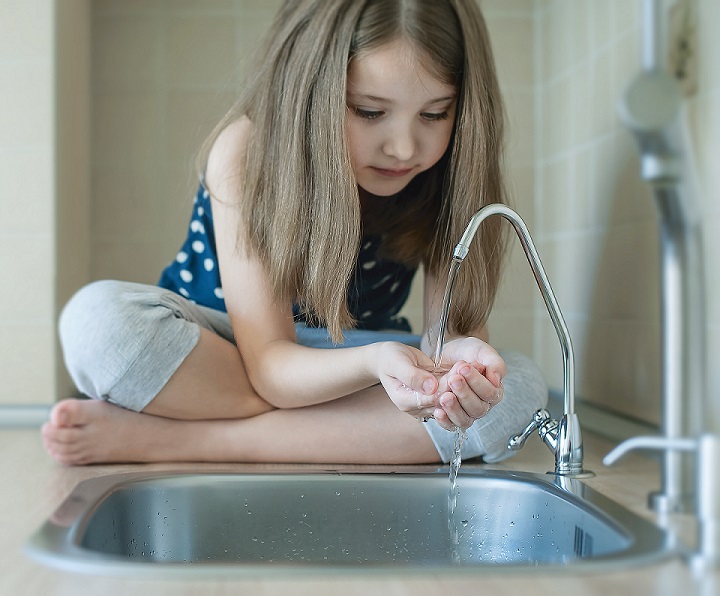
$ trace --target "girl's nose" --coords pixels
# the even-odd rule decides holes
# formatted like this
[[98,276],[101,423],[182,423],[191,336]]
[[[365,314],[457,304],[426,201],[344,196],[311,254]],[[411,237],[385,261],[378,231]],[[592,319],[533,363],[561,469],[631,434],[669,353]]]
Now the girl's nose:
[[416,143],[410,129],[401,127],[395,127],[389,131],[383,146],[383,152],[387,155],[401,162],[409,161],[414,156],[416,149]]

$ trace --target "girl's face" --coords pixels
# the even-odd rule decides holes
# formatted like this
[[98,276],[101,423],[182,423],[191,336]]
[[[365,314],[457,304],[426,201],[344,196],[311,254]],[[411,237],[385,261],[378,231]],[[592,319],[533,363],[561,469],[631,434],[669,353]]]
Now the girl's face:
[[359,187],[374,195],[390,196],[399,192],[419,173],[432,167],[446,151],[453,130],[456,106],[456,88],[431,76],[419,63],[413,50],[407,42],[395,41],[375,51],[356,58],[351,62],[348,72],[346,131],[352,167]]

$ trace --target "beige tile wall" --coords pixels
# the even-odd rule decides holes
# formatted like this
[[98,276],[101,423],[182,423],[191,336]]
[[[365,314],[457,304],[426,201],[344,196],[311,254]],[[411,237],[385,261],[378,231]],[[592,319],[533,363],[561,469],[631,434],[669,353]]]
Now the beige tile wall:
[[[489,28],[502,91],[506,103],[507,121],[506,169],[513,206],[525,221],[533,235],[536,227],[534,192],[536,172],[535,156],[536,130],[534,120],[534,111],[536,88],[534,77],[535,64],[534,58],[535,36],[533,0],[481,0],[481,5]],[[532,356],[534,348],[534,297],[537,292],[533,277],[517,238],[513,236],[510,241],[510,252],[507,267],[489,324],[491,343],[501,349],[511,349]]]
[[114,278],[155,284],[163,267],[173,258],[185,234],[196,179],[193,158],[203,139],[233,102],[243,70],[243,61],[279,5],[279,1],[163,1],[135,2],[96,0],[92,3],[91,127],[92,137],[90,238],[91,250],[90,274],[93,279]]
[[[658,353],[658,267],[655,213],[648,189],[639,181],[637,152],[632,140],[619,123],[613,108],[623,86],[640,67],[637,3],[633,0],[600,2],[551,0],[537,3],[536,19],[537,135],[537,175],[535,201],[539,247],[575,344],[577,392],[582,399],[640,418],[657,421],[659,400]],[[562,371],[557,338],[540,304],[535,321],[536,334],[535,355],[553,387],[562,387]]]
[[0,404],[51,402],[54,397],[55,370],[54,317],[54,199],[55,174],[54,167],[54,40],[53,29],[54,3],[50,0],[0,0],[0,141],[0,284]]
[[[536,212],[541,250],[574,339],[578,367],[577,390],[586,401],[655,423],[660,417],[660,386],[659,269],[657,216],[650,190],[640,181],[637,153],[634,142],[618,120],[613,106],[626,84],[640,68],[640,1],[540,0],[536,7],[538,104]],[[720,157],[719,96],[717,57],[720,43],[711,28],[720,15],[717,1],[699,0],[700,93],[688,100],[692,139],[697,153],[702,196],[700,200],[706,241],[709,364],[719,359],[718,320],[719,305],[717,269],[720,252],[713,244],[718,235],[718,162]],[[562,384],[554,331],[537,310],[535,354],[554,387]],[[719,420],[720,373],[711,365],[707,400],[711,415],[707,419],[717,429]]]
[[717,58],[720,54],[720,40],[715,29],[720,20],[720,3],[714,0],[698,0],[699,20],[699,92],[689,102],[689,128],[696,160],[699,186],[701,194],[699,203],[704,224],[706,295],[708,322],[707,328],[708,360],[707,390],[705,414],[708,429],[720,432],[720,368],[717,364],[720,360],[720,277],[716,274],[720,268],[720,71]]
[[[59,313],[61,308],[75,291],[89,280],[90,245],[89,240],[90,182],[89,160],[90,156],[89,136],[90,90],[90,0],[61,0],[56,4],[55,17],[56,108],[55,152],[56,174],[55,200],[56,266],[55,293],[55,312]],[[56,367],[56,394],[60,397],[71,395],[76,391],[67,372],[58,345]]]
[[705,272],[707,320],[707,375],[705,407],[703,414],[707,429],[720,433],[720,368],[717,364],[720,360],[720,278],[717,273],[720,268],[720,182],[720,100],[720,71],[717,58],[720,54],[720,42],[715,29],[720,20],[720,3],[713,0],[698,0],[698,39],[699,91],[688,103],[688,129],[695,156],[700,196],[698,201],[702,218],[705,247]]

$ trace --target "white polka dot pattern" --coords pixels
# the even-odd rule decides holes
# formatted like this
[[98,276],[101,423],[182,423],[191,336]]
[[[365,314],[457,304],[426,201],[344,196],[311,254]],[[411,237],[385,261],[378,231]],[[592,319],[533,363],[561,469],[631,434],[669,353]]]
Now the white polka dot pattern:
[[[348,289],[348,309],[358,321],[358,327],[369,329],[382,329],[411,330],[406,320],[396,316],[407,298],[415,269],[379,256],[381,237],[368,235],[362,239],[355,272]],[[158,285],[173,290],[193,302],[222,311],[226,310],[217,259],[210,195],[201,184],[193,201],[193,209],[186,240],[174,260],[163,272]],[[305,320],[296,304],[293,310],[299,320]]]

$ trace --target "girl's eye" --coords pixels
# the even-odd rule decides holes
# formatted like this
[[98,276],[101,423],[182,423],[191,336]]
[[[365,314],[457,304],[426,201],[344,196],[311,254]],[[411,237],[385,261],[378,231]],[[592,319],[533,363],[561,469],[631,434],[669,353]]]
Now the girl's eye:
[[423,113],[422,116],[425,120],[432,121],[439,121],[446,120],[449,115],[447,111],[437,113]]
[[356,107],[351,108],[356,115],[361,118],[371,120],[379,118],[383,115],[383,111],[373,110],[368,110]]

